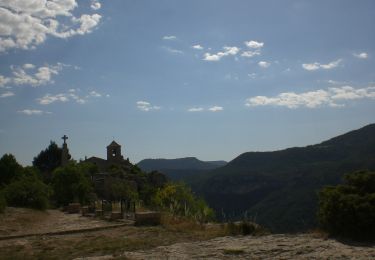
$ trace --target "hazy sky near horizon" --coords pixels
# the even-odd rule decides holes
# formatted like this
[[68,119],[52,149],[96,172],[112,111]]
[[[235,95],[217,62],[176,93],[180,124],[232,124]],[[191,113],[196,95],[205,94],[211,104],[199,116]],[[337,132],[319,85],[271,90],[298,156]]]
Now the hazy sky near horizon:
[[171,158],[195,156],[203,160],[230,160],[244,152],[274,150],[317,143],[375,121],[375,1],[322,1],[287,0],[283,1],[207,0],[159,0],[155,1],[133,0],[89,1],[69,0],[0,0],[0,155],[11,152],[24,165],[31,164],[32,159],[53,140],[61,144],[61,136],[68,135],[69,150],[75,159],[93,156],[105,157],[105,147],[114,139],[123,146],[123,154],[133,162],[146,158]]

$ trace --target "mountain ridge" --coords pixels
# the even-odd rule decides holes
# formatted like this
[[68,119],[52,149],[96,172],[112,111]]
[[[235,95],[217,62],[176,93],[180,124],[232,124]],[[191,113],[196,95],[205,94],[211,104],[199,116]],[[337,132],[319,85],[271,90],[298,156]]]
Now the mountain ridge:
[[375,124],[371,124],[361,128],[332,138],[317,144],[303,147],[294,147],[271,152],[247,152],[238,156],[224,166],[213,170],[188,181],[191,185],[194,191],[203,196],[216,211],[220,218],[226,219],[231,218],[235,219],[242,218],[245,214],[256,219],[259,223],[266,226],[275,232],[292,232],[308,230],[316,225],[317,192],[324,186],[338,184],[345,173],[362,169],[375,169]]

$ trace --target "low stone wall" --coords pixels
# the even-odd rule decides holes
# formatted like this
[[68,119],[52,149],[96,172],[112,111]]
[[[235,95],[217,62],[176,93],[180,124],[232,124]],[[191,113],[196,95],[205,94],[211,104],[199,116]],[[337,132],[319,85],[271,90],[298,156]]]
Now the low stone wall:
[[140,212],[135,214],[135,224],[136,226],[149,225],[160,225],[161,223],[161,213],[159,212]]

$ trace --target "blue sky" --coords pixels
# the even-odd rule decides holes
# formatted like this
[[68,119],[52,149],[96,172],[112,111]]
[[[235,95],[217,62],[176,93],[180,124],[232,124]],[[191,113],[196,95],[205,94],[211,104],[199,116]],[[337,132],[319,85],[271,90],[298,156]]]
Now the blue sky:
[[135,162],[145,158],[171,158],[195,156],[203,160],[231,160],[243,152],[274,150],[317,143],[343,133],[375,122],[375,15],[375,1],[260,1],[222,0],[162,1],[122,0],[100,1],[54,0],[2,0],[0,7],[0,154],[13,153],[23,165],[30,164],[33,158],[53,140],[61,145],[64,133],[69,136],[68,144],[74,159],[95,156],[105,157],[105,147],[114,139],[123,146],[124,156]]

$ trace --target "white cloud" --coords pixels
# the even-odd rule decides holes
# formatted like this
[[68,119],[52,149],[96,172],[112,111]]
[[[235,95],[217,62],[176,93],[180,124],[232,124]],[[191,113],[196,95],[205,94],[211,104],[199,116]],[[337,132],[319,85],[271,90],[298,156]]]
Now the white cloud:
[[175,49],[168,47],[164,47],[167,51],[173,54],[184,54],[184,52],[180,50]]
[[246,99],[245,105],[249,107],[258,106],[264,106],[268,105],[279,106],[284,106],[293,109],[300,107],[315,108],[324,106],[337,107],[341,107],[346,105],[342,103],[336,103],[339,101],[343,102],[348,100],[370,98],[375,100],[375,87],[371,87],[363,88],[356,89],[350,86],[343,86],[341,87],[333,88],[329,88],[326,90],[319,90],[302,93],[289,92],[281,93],[274,97],[261,96],[257,96]]
[[203,46],[202,46],[198,44],[197,45],[193,45],[192,47],[193,49],[202,50],[204,49]]
[[188,112],[200,112],[205,110],[201,107],[194,107],[189,109],[188,108]]
[[252,57],[257,56],[261,54],[260,50],[256,50],[254,51],[245,51],[240,55],[243,57],[251,58]]
[[340,64],[342,60],[340,59],[338,59],[338,60],[330,62],[331,63],[325,64],[320,64],[320,67],[324,69],[332,69],[336,67]]
[[88,95],[80,96],[78,93],[81,91],[78,89],[69,89],[67,93],[61,93],[53,95],[51,94],[47,94],[42,97],[37,99],[38,103],[42,105],[48,105],[56,102],[60,102],[64,103],[66,102],[73,101],[79,104],[84,104],[91,98],[99,98],[104,96],[96,91],[92,91],[87,94]]
[[233,56],[237,54],[240,50],[239,48],[234,46],[235,47],[224,46],[222,51],[215,54],[205,53],[204,56],[203,60],[210,61],[218,61],[223,57],[231,55]]
[[44,42],[48,36],[52,36],[60,38],[67,38],[76,35],[81,35],[89,33],[97,26],[101,18],[100,14],[83,14],[78,18],[73,15],[74,11],[78,5],[76,0],[4,0],[0,2],[0,52],[15,48],[26,49],[32,49]]
[[342,61],[342,59],[338,59],[338,60],[330,62],[331,63],[326,64],[322,64],[317,62],[311,63],[302,64],[302,67],[306,70],[310,71],[314,71],[320,69],[327,69],[325,70],[336,68]]
[[95,97],[102,97],[102,94],[99,93],[95,91],[91,91],[89,94],[90,96]]
[[[9,83],[12,83],[16,85],[30,85],[34,87],[44,85],[48,83],[53,83],[52,77],[59,74],[63,67],[63,64],[59,63],[55,65],[47,65],[34,69],[36,65],[30,64],[25,64],[21,67],[11,66],[12,73],[13,75],[10,79]],[[31,70],[35,70],[32,73],[26,72]]]
[[178,38],[176,36],[172,35],[168,36],[163,36],[163,38],[161,39],[166,40],[175,40]]
[[138,109],[142,111],[149,112],[147,111],[158,110],[162,107],[156,106],[150,105],[152,104],[146,101],[137,101],[136,104]]
[[0,87],[3,87],[10,82],[11,82],[11,79],[3,76],[1,74],[0,76]]
[[270,67],[271,64],[268,62],[264,61],[260,61],[259,63],[258,61],[258,65],[263,68],[267,68]]
[[212,106],[214,107],[210,107],[208,110],[212,112],[216,112],[224,110],[223,109],[223,107],[221,106]]
[[306,64],[302,64],[302,67],[306,70],[312,71],[317,70],[320,68],[320,64],[316,62],[314,63]]
[[31,64],[24,64],[22,67],[25,69],[34,69],[35,67],[35,65]]
[[51,114],[51,112],[39,110],[31,109],[25,109],[17,112],[22,114],[29,115],[38,115],[47,114]]
[[4,98],[14,96],[15,94],[13,92],[9,91],[5,92],[4,93],[0,95],[0,98]]
[[264,43],[263,42],[259,42],[251,40],[252,41],[246,41],[244,42],[247,47],[254,49],[259,49],[263,47],[264,45]]
[[368,58],[368,54],[365,52],[361,52],[363,53],[353,53],[353,56],[360,59],[367,59]]
[[94,10],[99,10],[101,8],[101,4],[97,1],[92,1],[92,2],[90,7]]

